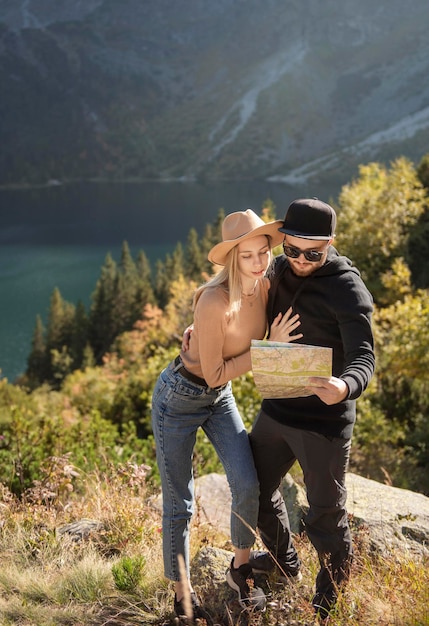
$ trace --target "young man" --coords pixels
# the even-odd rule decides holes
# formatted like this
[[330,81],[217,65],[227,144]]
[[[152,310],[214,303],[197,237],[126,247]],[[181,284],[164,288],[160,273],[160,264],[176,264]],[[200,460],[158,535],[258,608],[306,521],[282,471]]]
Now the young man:
[[356,415],[356,400],[366,388],[373,374],[375,364],[371,326],[372,299],[357,270],[346,257],[340,256],[332,245],[335,233],[336,215],[331,206],[317,199],[294,200],[287,210],[283,226],[278,229],[284,233],[284,254],[274,260],[270,275],[271,283],[268,305],[268,324],[280,312],[292,307],[294,313],[300,315],[302,337],[298,343],[331,347],[333,351],[333,374],[330,379],[310,378],[313,395],[299,398],[264,400],[250,436],[260,487],[260,506],[258,524],[261,537],[269,552],[253,552],[250,561],[254,571],[268,571],[278,566],[290,578],[300,577],[300,561],[292,541],[287,510],[279,489],[282,479],[297,459],[302,467],[310,510],[304,520],[306,533],[318,553],[321,568],[316,579],[316,588],[312,603],[317,614],[325,619],[336,602],[339,590],[349,577],[353,549],[346,508],[345,476],[349,458],[352,433]]

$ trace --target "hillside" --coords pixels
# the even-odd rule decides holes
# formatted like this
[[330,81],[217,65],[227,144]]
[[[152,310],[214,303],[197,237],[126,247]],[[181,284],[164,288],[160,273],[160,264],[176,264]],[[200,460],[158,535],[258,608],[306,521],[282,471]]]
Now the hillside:
[[[160,495],[149,488],[150,467],[129,462],[107,472],[80,473],[70,464],[71,458],[53,458],[56,463],[48,476],[34,487],[23,501],[16,499],[3,486],[0,511],[2,527],[0,538],[0,623],[5,626],[176,626],[180,623],[173,613],[173,585],[164,578],[162,558],[161,517],[152,504]],[[394,545],[382,530],[389,530],[384,518],[386,511],[383,501],[377,501],[374,489],[382,489],[385,494],[394,489],[360,478],[370,489],[370,508],[378,509],[378,517],[364,522],[352,517],[355,560],[351,579],[329,621],[329,626],[421,626],[428,623],[428,582],[427,552],[424,547],[428,532],[427,517],[425,527],[410,538],[410,525],[415,526],[411,510],[396,497],[397,510],[389,510],[389,517],[396,515],[396,527],[408,536],[407,540],[400,534]],[[225,476],[211,474],[197,480],[196,512],[192,527],[192,573],[196,590],[217,626],[297,626],[320,626],[310,603],[318,569],[317,556],[305,534],[293,536],[303,564],[303,579],[301,583],[283,585],[275,575],[256,578],[269,599],[265,614],[247,613],[239,606],[236,595],[225,582],[225,572],[231,560],[232,548],[229,538],[230,495]],[[407,502],[415,496],[421,513],[428,510],[428,498],[405,492]],[[375,549],[371,542],[375,524],[379,526],[380,537],[385,549]],[[419,545],[421,550],[397,549],[400,541]],[[356,500],[361,501],[361,489],[350,491],[351,509]],[[287,484],[292,501],[295,483],[289,475]],[[258,536],[254,547],[264,548]],[[410,513],[405,517],[398,512],[404,510]],[[224,524],[219,525],[219,512]]]
[[414,0],[411,4],[393,0],[379,2],[340,0],[285,2],[281,0],[224,0],[213,3],[204,0],[176,3],[166,0],[89,0],[70,3],[65,0],[0,0],[0,75],[2,86],[0,106],[0,184],[76,178],[201,179],[271,178],[288,181],[311,177],[347,180],[356,170],[357,164],[371,160],[387,161],[402,154],[417,162],[427,151],[429,136],[429,42],[427,35],[429,4],[424,0]]

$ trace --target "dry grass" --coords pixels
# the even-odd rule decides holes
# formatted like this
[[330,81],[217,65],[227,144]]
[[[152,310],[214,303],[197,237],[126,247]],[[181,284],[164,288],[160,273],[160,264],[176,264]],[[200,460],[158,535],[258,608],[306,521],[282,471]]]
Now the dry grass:
[[[80,495],[72,493],[64,500],[33,495],[33,502],[17,501],[3,488],[0,492],[0,626],[129,626],[145,624],[172,626],[177,622],[172,613],[172,586],[163,576],[159,514],[148,505],[150,494],[145,482],[142,468],[128,465],[105,476],[93,475],[79,478]],[[389,558],[369,553],[357,535],[352,579],[329,622],[329,626],[429,626],[429,563],[423,558],[399,556]],[[264,626],[311,625],[316,623],[310,603],[318,567],[315,553],[305,536],[296,538],[296,544],[304,565],[302,584],[284,587],[271,578],[262,581],[269,600],[266,613],[244,616],[235,600],[229,601],[208,581],[195,581],[195,586],[203,598],[218,609],[215,616],[216,622],[226,626]],[[207,524],[195,522],[192,534],[192,554],[196,555],[202,547],[210,545],[231,551],[229,540]],[[78,542],[66,533],[60,536],[57,529],[82,518],[97,520],[102,525]]]

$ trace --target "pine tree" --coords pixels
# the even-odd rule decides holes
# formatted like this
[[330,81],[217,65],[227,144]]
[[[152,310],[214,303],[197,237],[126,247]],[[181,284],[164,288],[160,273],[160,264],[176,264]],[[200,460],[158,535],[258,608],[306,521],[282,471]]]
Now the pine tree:
[[101,275],[97,282],[96,287],[92,295],[92,304],[90,309],[89,322],[89,341],[91,346],[97,363],[100,363],[103,356],[107,351],[111,345],[115,337],[116,330],[113,318],[113,311],[116,292],[116,283],[118,271],[116,262],[113,259],[109,252],[101,269]]
[[419,179],[425,188],[429,191],[429,152],[423,156],[417,168],[416,172]]
[[82,360],[80,368],[83,370],[93,367],[97,364],[96,363],[93,350],[89,343],[87,343],[84,348],[83,353]]
[[45,334],[45,329],[40,315],[37,315],[32,339],[31,350],[27,360],[27,364],[26,375],[28,379],[28,383],[31,388],[37,387],[47,378],[49,369],[49,359],[46,351]]
[[167,254],[164,262],[159,259],[156,262],[156,268],[154,282],[154,291],[156,299],[160,307],[163,308],[167,302],[166,298],[166,294],[168,294],[168,280],[166,270],[166,265],[170,256]]
[[426,192],[426,198],[424,210],[415,225],[411,228],[408,246],[409,264],[412,274],[414,285],[420,288],[429,288],[429,282],[429,200],[428,196],[429,192],[429,154],[426,154],[421,160],[416,171],[419,180],[424,187]]
[[70,348],[70,352],[73,360],[73,369],[77,369],[81,367],[83,360],[85,347],[88,342],[88,335],[89,321],[84,304],[79,300],[76,306],[73,324]]
[[127,242],[123,242],[121,257],[114,285],[114,298],[112,308],[112,319],[114,332],[115,336],[126,330],[130,330],[138,315],[136,308],[136,302],[138,290],[138,275],[136,266],[130,252]]
[[200,244],[199,245],[197,232],[193,227],[189,232],[185,254],[185,277],[191,280],[195,280],[198,284],[202,282],[202,274],[205,268],[205,261]]
[[184,275],[185,263],[184,253],[182,243],[178,242],[171,258],[171,263],[167,265],[166,269],[170,272],[171,281],[175,280]]
[[[47,380],[55,387],[59,386],[64,376],[72,370],[72,365],[73,359],[71,355],[70,347],[72,342],[74,318],[75,314],[75,306],[63,299],[58,288],[54,288],[51,296],[46,337],[46,351],[49,363],[47,376]],[[57,366],[61,360],[61,366]]]
[[136,305],[137,319],[142,319],[143,317],[144,309],[147,304],[155,304],[156,302],[151,279],[151,268],[147,257],[144,251],[140,250],[137,257],[136,264],[138,279],[138,288],[136,296]]
[[65,302],[62,297],[59,289],[56,287],[51,294],[49,311],[48,316],[47,339],[47,349],[60,348],[62,347],[64,338],[64,332]]
[[170,291],[170,285],[181,276],[184,276],[184,256],[182,244],[179,241],[172,255],[166,255],[165,262],[158,261],[155,279],[155,293],[160,307],[164,308],[169,301]]
[[203,272],[209,275],[213,272],[213,265],[206,259],[211,248],[222,240],[222,224],[225,217],[225,213],[223,209],[220,209],[217,217],[213,224],[206,225],[203,238],[202,238],[200,243],[201,251],[204,261]]

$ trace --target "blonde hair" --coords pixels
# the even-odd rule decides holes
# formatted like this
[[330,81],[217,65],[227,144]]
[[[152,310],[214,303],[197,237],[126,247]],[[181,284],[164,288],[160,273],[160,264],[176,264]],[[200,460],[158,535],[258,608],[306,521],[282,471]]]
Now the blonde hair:
[[[193,309],[194,311],[198,301],[204,291],[209,288],[213,288],[221,286],[229,295],[229,301],[228,314],[232,317],[238,313],[241,307],[242,299],[242,289],[241,276],[238,264],[238,243],[231,250],[228,254],[225,264],[220,271],[199,287],[194,294],[193,303]],[[271,247],[271,237],[266,235],[269,244]],[[272,252],[270,248],[270,260],[271,262]]]

